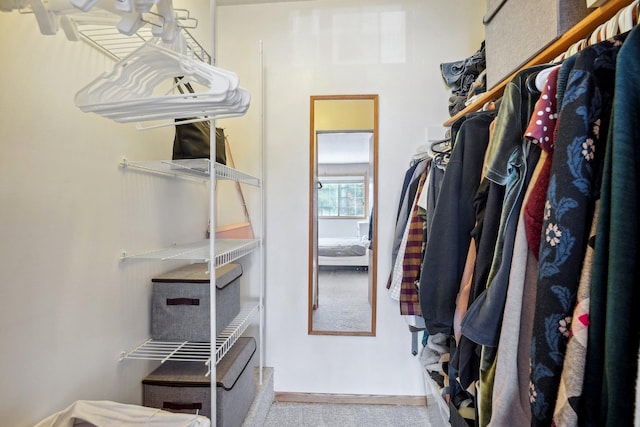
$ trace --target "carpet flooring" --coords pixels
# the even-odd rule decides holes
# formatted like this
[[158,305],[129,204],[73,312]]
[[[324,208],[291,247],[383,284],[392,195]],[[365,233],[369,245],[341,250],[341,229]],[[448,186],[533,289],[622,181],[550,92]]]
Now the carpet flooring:
[[431,427],[426,407],[418,406],[346,404],[319,404],[274,402],[271,406],[264,425],[266,427],[415,427]]
[[262,385],[258,381],[258,370],[255,371],[256,389],[255,398],[244,422],[241,427],[417,427],[450,427],[449,423],[443,420],[439,415],[437,404],[439,397],[427,396],[427,406],[348,404],[304,403],[281,402],[275,401],[274,384],[273,380],[274,372],[273,368],[265,367]]
[[343,270],[323,271],[318,272],[318,299],[319,305],[313,314],[313,330],[318,331],[338,331],[342,332],[371,331],[371,306],[368,300],[368,271]]

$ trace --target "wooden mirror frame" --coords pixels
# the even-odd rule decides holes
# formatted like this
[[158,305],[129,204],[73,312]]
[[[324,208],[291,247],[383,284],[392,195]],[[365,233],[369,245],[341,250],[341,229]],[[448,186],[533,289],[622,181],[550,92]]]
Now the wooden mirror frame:
[[[377,288],[377,276],[378,196],[378,136],[379,132],[378,123],[378,94],[359,94],[357,95],[319,95],[310,97],[310,122],[309,126],[310,132],[309,138],[310,144],[309,169],[309,248],[308,271],[308,335],[316,335],[361,336],[376,336]],[[336,331],[314,330],[313,325],[314,299],[314,282],[316,278],[318,264],[317,255],[317,214],[316,201],[314,200],[317,176],[317,144],[315,124],[315,102],[326,100],[371,100],[373,104],[373,128],[366,131],[373,131],[372,146],[372,173],[373,187],[371,197],[373,205],[371,211],[371,224],[372,236],[370,244],[371,254],[370,264],[368,268],[370,284],[371,299],[371,329],[367,331]],[[354,131],[354,129],[345,129],[345,131]]]

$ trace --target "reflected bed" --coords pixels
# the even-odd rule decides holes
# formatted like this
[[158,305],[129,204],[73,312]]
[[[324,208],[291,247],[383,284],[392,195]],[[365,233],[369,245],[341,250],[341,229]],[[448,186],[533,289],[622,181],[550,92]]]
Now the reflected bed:
[[318,238],[318,264],[321,266],[351,266],[364,267],[368,266],[369,261],[369,240],[354,237],[352,238]]

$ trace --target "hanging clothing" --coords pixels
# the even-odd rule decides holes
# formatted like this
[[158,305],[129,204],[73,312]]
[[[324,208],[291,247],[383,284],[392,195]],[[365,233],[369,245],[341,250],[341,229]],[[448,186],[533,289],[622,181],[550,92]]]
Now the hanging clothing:
[[539,148],[531,145],[529,140],[523,138],[524,132],[532,113],[537,97],[526,88],[526,81],[529,76],[547,67],[546,65],[529,68],[518,73],[507,85],[496,121],[496,128],[491,145],[493,151],[488,153],[486,177],[497,184],[505,186],[505,191],[498,235],[486,289],[469,308],[462,322],[462,333],[478,344],[495,347],[497,344],[508,283],[508,274],[510,269],[516,228],[522,201],[527,184],[539,156]]
[[618,58],[611,132],[608,138],[600,203],[600,211],[595,242],[594,269],[590,305],[586,371],[583,399],[583,419],[586,426],[613,426],[632,425],[635,387],[632,376],[637,370],[637,353],[639,342],[640,320],[637,313],[640,302],[638,283],[640,275],[640,160],[640,130],[637,125],[640,111],[640,27],[636,27],[630,34],[621,49]]
[[[476,210],[481,206],[484,212],[480,211],[477,224],[472,233],[477,244],[476,259],[468,305],[471,305],[475,300],[485,289],[493,257],[495,245],[498,233],[504,197],[504,187],[486,179],[481,184],[474,202],[478,203]],[[479,364],[480,346],[462,334],[452,361],[458,368],[461,385],[466,388],[479,379]]]
[[460,128],[449,160],[436,206],[424,257],[419,288],[420,304],[427,329],[430,334],[441,332],[451,334],[456,297],[470,240],[470,233],[474,226],[473,199],[480,183],[481,167],[488,141],[489,126],[495,115],[494,111],[474,113],[467,118]]
[[[416,194],[421,174],[427,169],[431,159],[425,159],[410,166],[405,174],[405,178],[403,184],[401,198],[398,210],[392,250],[392,266],[396,266],[397,262],[401,263],[391,273],[387,284],[391,297],[399,301],[401,277],[401,264],[407,239],[407,227],[409,219],[409,215],[416,199]],[[402,249],[402,254],[399,258],[399,253]]]
[[[465,266],[456,301],[456,307],[454,315],[454,336],[456,343],[456,347],[453,352],[455,358],[457,355],[460,343],[463,339],[462,335],[461,324],[470,304],[477,298],[477,294],[472,292],[474,288],[474,277],[477,260],[477,254],[483,226],[488,192],[490,187],[489,180],[485,179],[484,172],[481,175],[481,181],[473,202],[475,217],[475,225],[471,232],[471,240],[465,263]],[[493,134],[495,129],[496,119],[494,119],[489,126],[489,143],[491,143]],[[488,146],[483,165],[483,171],[486,167],[487,153],[491,151]],[[457,371],[457,361],[455,367]]]
[[559,389],[553,417],[553,421],[556,425],[570,427],[578,427],[578,408],[580,407],[585,373],[586,356],[588,337],[590,294],[594,251],[591,242],[595,240],[599,209],[597,200],[590,234],[589,243],[587,247],[577,295],[577,302],[573,314],[571,325],[571,334],[568,340],[566,353],[560,381]]
[[405,249],[407,244],[409,231],[409,227],[406,226],[400,243],[396,259],[394,264],[392,270],[387,287],[389,290],[389,295],[393,300],[398,301],[400,300],[401,286],[403,274],[402,267]]
[[430,170],[430,173],[428,181],[426,185],[426,227],[425,234],[426,232],[425,242],[427,241],[432,227],[435,210],[437,202],[441,189],[446,169],[446,159],[450,154],[445,155],[438,155],[434,156]]
[[543,227],[543,234],[539,255],[538,287],[531,353],[531,393],[532,425],[549,426],[551,423],[567,341],[571,326],[571,318],[575,304],[578,281],[585,253],[587,236],[593,214],[593,190],[592,185],[597,158],[601,158],[605,131],[608,125],[612,96],[616,57],[619,49],[619,42],[606,41],[586,48],[579,53],[569,78],[558,120],[556,144],[550,178]]
[[[537,269],[536,257],[530,247],[534,244],[537,252],[546,190],[545,177],[550,170],[551,160],[550,155],[553,144],[557,110],[555,105],[557,76],[559,71],[556,67],[549,74],[523,137],[542,148],[539,159],[530,181],[523,201],[516,233],[513,254],[512,266],[509,273],[508,288],[495,364],[495,378],[492,395],[492,410],[490,426],[530,425],[531,415],[529,401],[529,361]],[[532,228],[532,216],[537,220],[538,214],[535,209],[540,209],[539,226],[535,221]],[[533,239],[531,229],[537,225],[537,239]]]
[[[523,217],[521,214],[516,233],[513,251],[514,260],[509,277],[509,292],[505,302],[504,319],[501,326],[500,337],[500,344],[497,349],[495,364],[495,377],[492,388],[492,411],[488,426],[525,426],[529,424],[531,419],[528,390],[529,356],[529,348],[525,353],[519,351],[521,345],[527,345],[526,336],[522,336],[521,318],[522,310],[531,310],[530,300],[525,300],[524,293],[525,282],[527,274],[535,276],[536,270],[528,270],[528,249]],[[523,391],[522,382],[525,382]]]
[[421,316],[419,298],[416,286],[416,282],[419,278],[424,246],[423,241],[425,222],[424,209],[421,209],[418,202],[423,191],[425,182],[427,178],[428,170],[425,170],[420,177],[414,204],[412,208],[407,227],[407,240],[402,263],[402,278],[400,286],[400,314]]
[[[423,345],[437,339],[441,348],[430,356],[432,372],[448,378],[447,396],[453,412],[468,395],[466,389],[476,383],[476,426],[627,426],[640,419],[633,397],[640,396],[636,386],[639,369],[640,319],[634,312],[640,305],[640,134],[640,28],[586,48],[550,71],[534,109],[535,91],[528,92],[533,75],[549,65],[519,71],[507,85],[499,109],[490,116],[473,112],[454,124],[453,150],[446,166],[433,160],[430,174],[418,192],[419,182],[405,178],[402,201],[411,192],[423,202],[418,207],[400,203],[398,223],[405,222],[401,234],[396,234],[402,248],[394,266],[394,275],[407,275],[397,293],[411,295],[400,309],[412,313],[421,312],[427,333]],[[416,273],[415,254],[421,253],[421,269]],[[415,241],[408,246],[409,234]]]
[[522,70],[507,84],[499,110],[487,160],[485,175],[491,181],[505,188],[499,228],[486,287],[469,308],[462,322],[462,334],[478,344],[491,347],[482,349],[480,368],[480,379],[482,396],[479,411],[479,425],[483,426],[487,425],[491,417],[492,388],[494,372],[495,347],[497,346],[508,285],[509,273],[511,266],[515,233],[524,192],[541,150],[523,137],[538,96],[527,89],[527,78],[549,66],[543,65]]
[[551,168],[553,151],[555,144],[555,132],[558,114],[557,93],[559,69],[555,68],[549,74],[533,115],[525,133],[525,137],[535,144],[539,145],[544,152],[543,161],[541,169],[536,178],[532,181],[530,195],[524,206],[527,241],[537,260],[538,256],[546,196]]

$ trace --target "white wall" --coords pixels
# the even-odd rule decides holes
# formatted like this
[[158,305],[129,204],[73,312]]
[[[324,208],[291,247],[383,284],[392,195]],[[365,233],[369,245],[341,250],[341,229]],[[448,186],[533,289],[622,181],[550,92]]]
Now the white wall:
[[[252,149],[244,144],[259,136],[260,97],[258,44],[261,39],[264,49],[267,247],[267,365],[275,368],[275,391],[396,395],[420,395],[424,393],[418,361],[410,353],[410,334],[384,287],[390,268],[390,247],[401,183],[411,155],[418,146],[425,143],[428,129],[438,128],[447,117],[448,94],[439,75],[439,63],[464,58],[477,50],[483,38],[482,19],[485,2],[420,0],[317,0],[263,5],[226,6],[218,8],[217,53],[218,65],[239,73],[241,84],[250,90],[254,99],[248,116],[251,126],[230,119],[224,125],[235,137],[232,142],[238,155],[250,170],[259,160],[251,160]],[[379,178],[378,309],[376,337],[311,336],[307,334],[309,107],[309,95],[363,93],[380,95]]]
[[0,338],[0,425],[15,427],[29,426],[78,399],[105,399],[141,404],[141,379],[154,366],[144,361],[119,361],[120,351],[131,349],[149,336],[149,312],[150,278],[177,266],[153,261],[119,261],[121,251],[135,253],[203,237],[207,226],[208,186],[200,182],[176,180],[123,169],[118,164],[124,155],[130,160],[171,158],[172,128],[140,132],[131,124],[119,124],[79,110],[72,99],[80,88],[114,65],[112,61],[83,42],[69,43],[62,33],[55,36],[41,36],[33,14],[0,13],[0,56],[2,63],[0,83]]
[[318,237],[321,238],[349,237],[356,238],[361,237],[358,222],[364,219],[346,219],[333,218],[329,219],[318,219]]

